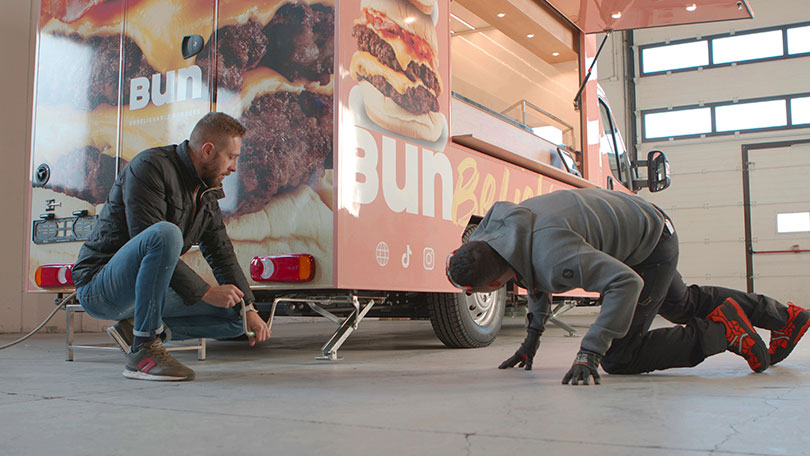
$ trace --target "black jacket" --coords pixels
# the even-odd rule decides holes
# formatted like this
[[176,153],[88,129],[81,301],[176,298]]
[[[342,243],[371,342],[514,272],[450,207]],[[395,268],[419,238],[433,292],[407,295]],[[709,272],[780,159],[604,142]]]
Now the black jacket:
[[[181,144],[149,149],[138,154],[119,174],[111,190],[92,233],[80,250],[72,274],[76,286],[86,285],[92,278],[126,242],[156,222],[167,221],[177,225],[183,233],[184,242],[182,253],[187,252],[192,245],[197,244],[220,284],[232,284],[244,291],[246,303],[255,301],[243,271],[239,266],[231,243],[228,237],[217,200],[225,196],[221,187],[208,188],[198,175],[188,154],[188,141]],[[179,260],[170,283],[171,288],[181,296],[188,306],[200,300],[210,286],[186,264]]]

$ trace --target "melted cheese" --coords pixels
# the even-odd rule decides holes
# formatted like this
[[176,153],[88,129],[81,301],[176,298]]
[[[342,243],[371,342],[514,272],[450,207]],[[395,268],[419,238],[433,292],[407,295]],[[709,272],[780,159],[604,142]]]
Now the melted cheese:
[[404,73],[398,72],[383,64],[375,57],[371,54],[363,51],[357,51],[353,56],[351,61],[350,68],[351,75],[355,80],[359,80],[361,76],[369,77],[374,76],[382,76],[399,94],[404,94],[408,88],[422,86],[432,93],[433,92],[420,81],[414,82],[407,78]]
[[[115,16],[99,17],[92,11],[74,23],[65,24],[55,19],[50,20],[43,28],[43,32],[68,34],[77,33],[82,37],[125,34],[134,40],[142,51],[147,61],[156,71],[164,74],[168,71],[188,67],[192,60],[183,59],[180,48],[183,37],[187,35],[199,35],[208,41],[212,35],[214,24],[214,3],[196,4],[187,0],[140,0],[130,2],[125,27],[122,28],[121,14]],[[219,13],[220,22],[216,26],[235,25],[245,23],[251,19],[263,24],[267,24],[279,8],[290,1],[286,0],[276,1],[235,0],[223,3]],[[298,0],[305,4],[321,4],[334,7],[334,0]]]
[[425,65],[434,72],[439,86],[438,93],[443,92],[443,85],[437,70],[438,66],[437,59],[434,58],[433,61],[425,59],[413,52],[408,44],[400,37],[387,37],[373,27],[364,20],[359,20],[354,23],[363,25],[377,35],[378,37],[391,45],[398,63],[405,70],[411,61]]
[[[228,25],[234,25],[245,24],[251,19],[261,24],[266,25],[272,18],[278,9],[292,1],[288,0],[276,1],[277,2],[250,0],[234,0],[220,3],[218,27],[222,27]],[[311,6],[316,4],[320,4],[334,8],[335,0],[299,0],[295,3],[303,3]]]

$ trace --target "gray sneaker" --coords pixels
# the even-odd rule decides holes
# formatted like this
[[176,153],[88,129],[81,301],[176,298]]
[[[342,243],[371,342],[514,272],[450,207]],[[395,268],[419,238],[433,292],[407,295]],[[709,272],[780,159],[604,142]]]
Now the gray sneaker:
[[124,320],[119,321],[112,326],[106,329],[107,334],[112,338],[121,349],[125,355],[130,353],[132,344],[134,339],[133,333],[134,321],[132,317]]
[[[116,343],[121,349],[125,355],[131,352],[131,347],[134,340],[134,336],[133,332],[134,328],[134,318],[130,318],[119,321],[112,326],[107,328],[106,332]],[[168,327],[164,326],[164,330],[158,335],[163,343],[170,339],[170,331]]]
[[137,352],[126,354],[126,366],[122,374],[127,378],[143,380],[160,381],[179,381],[194,380],[195,372],[178,361],[168,353],[158,337],[139,345]]

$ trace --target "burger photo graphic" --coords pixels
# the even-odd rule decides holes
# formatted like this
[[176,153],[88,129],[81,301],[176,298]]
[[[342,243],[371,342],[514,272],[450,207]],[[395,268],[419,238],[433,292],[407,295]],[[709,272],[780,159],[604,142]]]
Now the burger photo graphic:
[[352,35],[357,40],[357,51],[353,54],[350,65],[350,73],[361,91],[365,112],[369,119],[383,129],[406,137],[434,142],[441,136],[445,125],[445,120],[439,106],[439,97],[443,91],[443,86],[439,73],[438,39],[435,25],[431,16],[435,8],[435,1],[415,0],[361,0],[361,17],[355,20]]
[[[37,124],[49,126],[36,131],[33,168],[44,162],[51,167],[50,181],[42,186],[34,185],[32,216],[36,221],[46,198],[62,202],[58,216],[65,210],[87,209],[91,215],[100,211],[116,173],[136,154],[145,149],[176,143],[188,137],[196,121],[211,109],[231,114],[247,127],[237,171],[222,183],[227,197],[219,201],[227,230],[245,272],[253,255],[311,253],[318,264],[313,284],[331,282],[334,193],[332,155],[333,142],[334,0],[219,0],[216,19],[211,0],[43,0],[41,18],[43,42],[39,65],[36,108]],[[62,244],[31,244],[32,258],[54,261],[54,251],[70,262],[81,242]],[[179,82],[172,100],[167,82],[180,80],[180,72],[196,66],[201,74],[201,96],[189,89],[183,98]],[[134,79],[150,81],[149,95],[166,94],[159,104],[154,99],[137,107],[129,105]],[[212,284],[214,279],[198,249],[191,249],[182,259]],[[179,48],[185,35],[201,35],[205,43],[200,53],[185,60]]]
[[121,48],[134,57],[129,61],[140,67],[142,60],[133,39],[121,37],[125,0],[43,0],[41,4],[33,136],[31,166],[31,218],[36,223],[29,248],[29,280],[33,284],[36,269],[42,264],[75,261],[81,242],[60,242],[73,233],[68,225],[57,220],[40,220],[40,216],[63,217],[76,213],[92,215],[99,212],[115,179],[117,169],[127,164],[127,158],[119,156],[117,145]]
[[[330,283],[332,277],[333,183],[333,144],[334,2],[330,0],[284,0],[257,2],[253,0],[229,0],[220,4],[215,65],[211,60],[208,43],[195,62],[202,68],[210,68],[217,83],[216,104],[218,110],[239,119],[247,129],[236,172],[222,182],[226,197],[219,202],[227,230],[235,251],[248,277],[247,265],[254,255],[308,253],[314,257],[317,265],[312,285]],[[182,258],[206,280],[214,280],[200,252],[193,249]]]
[[[239,119],[247,128],[236,172],[222,182],[226,197],[219,201],[228,234],[243,268],[256,255],[307,253],[314,257],[317,265],[313,282],[331,280],[332,263],[333,173],[331,169],[333,108],[332,84],[322,85],[317,81],[299,80],[292,82],[273,70],[261,67],[246,72],[236,104],[220,105],[219,109]],[[206,280],[211,280],[200,251],[193,251],[182,258]]]

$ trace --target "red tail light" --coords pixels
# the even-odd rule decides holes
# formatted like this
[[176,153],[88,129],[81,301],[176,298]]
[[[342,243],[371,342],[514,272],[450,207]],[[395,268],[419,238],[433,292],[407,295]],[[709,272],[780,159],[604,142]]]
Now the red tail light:
[[268,282],[304,282],[312,280],[315,270],[315,264],[314,257],[309,254],[290,254],[286,255],[258,256],[253,258],[250,264],[250,272],[251,276],[254,281]]
[[73,286],[72,272],[73,264],[50,264],[40,266],[35,273],[35,279],[37,286],[42,288],[61,287],[66,287]]

